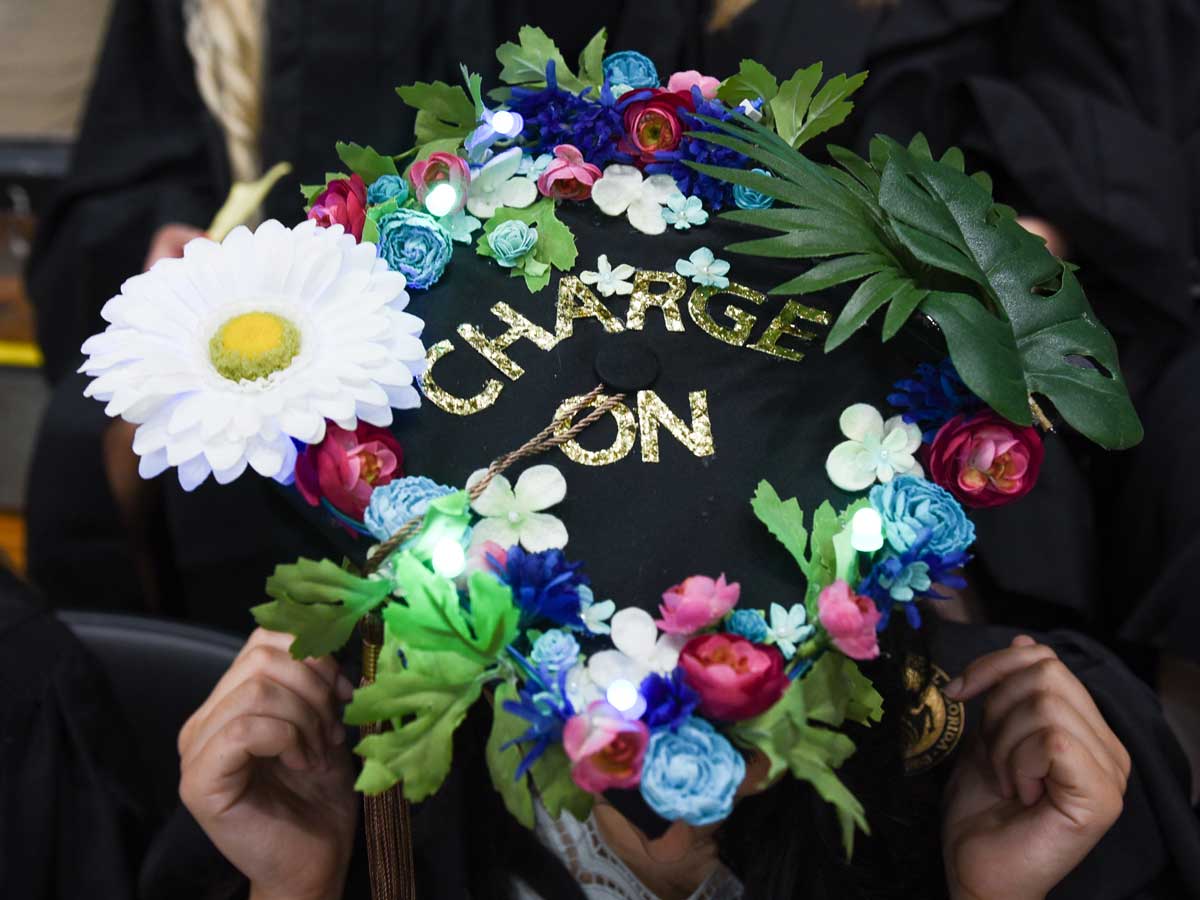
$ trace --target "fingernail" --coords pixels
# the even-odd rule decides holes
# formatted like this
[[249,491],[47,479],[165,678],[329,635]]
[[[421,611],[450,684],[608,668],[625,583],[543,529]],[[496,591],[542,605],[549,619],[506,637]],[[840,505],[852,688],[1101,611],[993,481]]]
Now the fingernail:
[[352,683],[343,675],[339,675],[336,684],[336,690],[338,698],[343,702],[349,702],[352,698],[354,690]]
[[952,698],[958,697],[961,693],[964,687],[964,679],[960,676],[947,683],[942,690],[943,694]]
[[335,723],[330,729],[329,734],[330,742],[335,745],[341,745],[346,740],[346,729],[339,723]]

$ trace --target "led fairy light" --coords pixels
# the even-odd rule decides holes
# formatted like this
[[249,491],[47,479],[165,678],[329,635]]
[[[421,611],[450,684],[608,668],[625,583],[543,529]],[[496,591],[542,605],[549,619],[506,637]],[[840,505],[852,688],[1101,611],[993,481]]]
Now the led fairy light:
[[864,507],[856,512],[851,519],[851,546],[856,550],[862,552],[874,552],[882,548],[884,542],[882,516],[872,507]]
[[617,679],[610,684],[606,692],[606,699],[609,704],[628,719],[638,719],[645,710],[645,701],[642,697],[636,685],[626,679]]
[[509,135],[513,130],[516,123],[515,118],[511,112],[504,110],[496,112],[493,116],[491,125],[494,131],[503,135]]
[[459,192],[450,182],[442,182],[431,189],[425,199],[425,205],[428,212],[437,217],[448,215],[458,204]]
[[461,574],[465,568],[466,560],[464,551],[459,541],[449,538],[445,538],[437,543],[432,552],[431,562],[434,570],[437,574],[447,578],[454,578]]

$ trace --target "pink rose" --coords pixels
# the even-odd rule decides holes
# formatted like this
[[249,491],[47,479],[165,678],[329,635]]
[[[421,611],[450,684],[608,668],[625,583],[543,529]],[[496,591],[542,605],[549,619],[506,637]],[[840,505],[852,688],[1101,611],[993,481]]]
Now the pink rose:
[[496,574],[501,574],[505,572],[507,561],[507,549],[503,547],[497,542],[488,540],[474,546],[468,551],[465,572],[470,574],[476,571],[481,571]]
[[717,78],[702,75],[698,70],[687,70],[672,74],[668,81],[667,90],[673,92],[689,92],[693,86],[699,87],[702,95],[705,99],[711,100],[715,98],[721,82]]
[[701,696],[700,709],[704,715],[717,720],[734,721],[750,718],[765,711],[782,696],[789,683],[782,654],[776,647],[759,645],[731,633],[715,633],[692,638],[681,650],[679,660],[687,684]]
[[877,626],[882,614],[869,598],[854,593],[845,581],[837,580],[822,590],[818,597],[819,620],[838,649],[848,657],[858,660],[875,659],[879,654]]
[[590,198],[592,186],[602,175],[601,170],[595,165],[585,162],[579,150],[571,144],[560,144],[554,148],[555,159],[549,164],[537,182],[538,189],[545,196],[557,199],[582,201]]
[[458,196],[458,204],[449,211],[454,212],[464,207],[467,197],[467,190],[471,176],[468,162],[454,154],[443,152],[434,152],[426,159],[412,164],[408,174],[418,201],[423,205],[430,190],[437,185],[444,182],[452,185],[456,189]]
[[355,174],[346,179],[338,179],[329,183],[324,191],[315,198],[308,212],[308,218],[315,220],[321,227],[329,227],[335,224],[341,224],[347,233],[353,235],[356,241],[361,241],[367,208],[366,187],[361,177]]
[[361,522],[373,489],[403,475],[403,451],[396,439],[385,429],[361,422],[353,432],[328,422],[324,439],[318,444],[309,445],[298,457],[295,469],[295,484],[308,503],[315,506],[324,498],[337,510]]
[[662,89],[640,90],[630,96],[639,98],[628,102],[623,111],[623,122],[625,134],[619,145],[619,149],[635,157],[637,162],[643,165],[654,161],[656,152],[676,149],[681,141],[684,128],[680,119],[681,112],[694,112],[695,101],[690,91],[675,92]]
[[689,635],[714,624],[726,615],[737,603],[740,595],[740,583],[727,584],[723,573],[717,580],[701,575],[692,576],[663,593],[660,608],[661,619],[655,622],[664,633]]
[[937,433],[929,450],[929,469],[932,480],[948,490],[965,505],[977,508],[998,506],[1020,498],[1030,491],[1037,481],[1044,456],[1044,448],[1040,434],[1034,427],[1014,425],[992,410],[975,414],[961,414],[948,421]]
[[620,712],[603,700],[596,700],[584,712],[573,717],[564,725],[563,736],[564,749],[572,762],[572,778],[580,788],[590,793],[601,793],[611,788],[632,788],[640,784],[642,765],[649,739],[649,729],[642,721],[626,719]]

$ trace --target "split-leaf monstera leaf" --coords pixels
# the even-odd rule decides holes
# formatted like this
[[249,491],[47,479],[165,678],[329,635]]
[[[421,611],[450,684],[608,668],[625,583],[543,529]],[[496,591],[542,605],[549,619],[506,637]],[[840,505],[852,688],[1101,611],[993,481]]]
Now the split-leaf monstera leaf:
[[868,161],[842,148],[830,147],[836,166],[813,163],[770,129],[739,115],[728,121],[700,117],[719,132],[695,132],[693,136],[736,150],[773,173],[773,177],[745,170],[690,163],[697,170],[776,198],[775,208],[726,212],[724,218],[778,232],[775,236],[735,243],[726,248],[732,252],[818,262],[771,292],[802,295],[841,284],[859,282],[827,336],[826,351],[835,349],[884,307],[883,340],[890,340],[918,309],[938,324],[955,367],[969,388],[995,410],[1017,424],[1032,424],[1031,401],[1036,394],[1048,400],[1068,424],[1106,449],[1125,449],[1141,441],[1142,428],[1121,375],[1115,341],[1096,317],[1072,269],[1017,223],[1013,210],[993,201],[990,179],[983,173],[965,174],[962,152],[953,148],[937,161],[920,135],[907,148],[883,136],[873,140]]

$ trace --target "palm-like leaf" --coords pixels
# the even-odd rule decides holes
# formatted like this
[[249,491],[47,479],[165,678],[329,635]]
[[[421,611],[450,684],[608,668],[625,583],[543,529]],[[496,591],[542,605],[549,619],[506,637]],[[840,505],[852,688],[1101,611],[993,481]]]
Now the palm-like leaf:
[[953,148],[937,161],[920,135],[906,148],[886,137],[873,140],[868,161],[837,146],[830,149],[837,166],[821,165],[808,160],[770,130],[739,115],[732,121],[703,119],[719,131],[691,135],[735,150],[775,173],[773,177],[745,170],[688,163],[706,174],[759,191],[788,206],[725,213],[724,218],[777,232],[774,236],[734,243],[727,250],[755,255],[816,261],[810,269],[773,289],[771,293],[802,294],[860,281],[829,332],[825,350],[835,349],[884,307],[883,339],[891,339],[918,308],[940,326],[953,362],[967,385],[990,406],[1017,424],[1031,424],[1030,400],[1035,393],[1047,398],[1070,425],[1105,448],[1118,449],[1136,445],[1143,433],[1120,372],[1115,341],[1097,319],[1070,267],[1049,253],[1042,241],[1016,224],[1014,210],[994,202],[987,174],[966,175],[961,152]]

